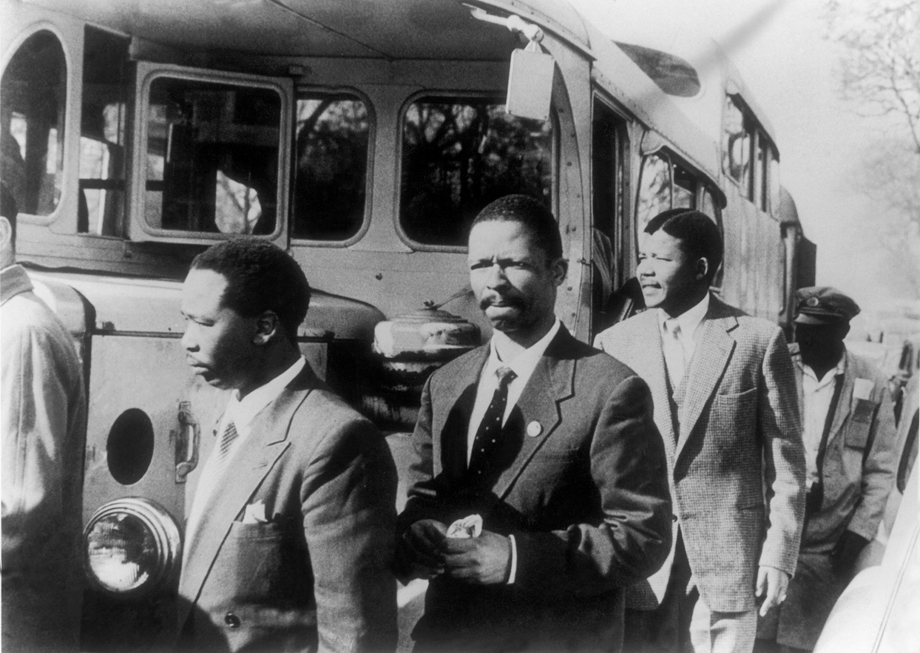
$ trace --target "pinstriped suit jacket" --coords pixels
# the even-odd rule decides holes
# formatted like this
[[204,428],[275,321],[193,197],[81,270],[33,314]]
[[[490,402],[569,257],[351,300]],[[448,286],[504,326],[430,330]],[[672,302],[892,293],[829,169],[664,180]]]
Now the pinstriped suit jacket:
[[[678,419],[680,433],[675,433],[669,404],[665,366],[656,311],[650,310],[612,327],[598,336],[595,345],[627,364],[649,384],[653,396],[655,421],[664,441],[674,510],[685,544],[689,562],[704,602],[713,610],[732,612],[753,609],[757,566],[777,567],[791,575],[795,570],[804,511],[804,455],[794,371],[782,331],[775,324],[749,316],[711,296],[710,308],[699,328],[696,350],[689,365],[685,398]],[[659,574],[635,587],[635,607],[654,607],[663,594],[671,567],[668,562]]]

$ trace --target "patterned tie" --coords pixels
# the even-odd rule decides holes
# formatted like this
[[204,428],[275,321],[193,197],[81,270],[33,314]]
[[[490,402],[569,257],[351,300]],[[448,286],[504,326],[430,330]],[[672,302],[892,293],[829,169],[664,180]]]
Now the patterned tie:
[[219,478],[225,467],[228,461],[228,456],[233,444],[239,435],[234,422],[230,421],[227,426],[222,435],[219,445],[215,469],[214,479]]
[[682,344],[680,340],[681,329],[679,324],[675,318],[670,318],[664,322],[664,327],[668,337],[665,340],[665,356],[672,387],[675,389],[681,385],[686,367],[685,355]]
[[508,386],[517,376],[515,372],[507,367],[501,367],[495,371],[498,381],[498,385],[476,433],[473,443],[473,450],[470,458],[469,469],[470,474],[480,477],[488,470],[489,451],[494,448],[501,430],[508,397]]

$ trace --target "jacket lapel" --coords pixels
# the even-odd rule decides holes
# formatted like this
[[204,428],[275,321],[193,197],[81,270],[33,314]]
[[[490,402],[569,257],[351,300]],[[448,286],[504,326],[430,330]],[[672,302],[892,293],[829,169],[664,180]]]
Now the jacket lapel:
[[[520,451],[511,466],[501,474],[494,487],[494,494],[501,499],[507,495],[515,481],[539,449],[554,432],[561,420],[561,403],[574,395],[574,382],[575,360],[567,354],[572,337],[563,326],[550,344],[535,369],[509,418],[520,422],[516,425],[525,431]],[[535,421],[541,429],[538,435],[532,435],[531,426]]]
[[185,560],[187,565],[182,574],[180,593],[190,603],[182,602],[179,624],[183,623],[191,604],[197,600],[204,582],[233,523],[278,459],[290,445],[287,438],[294,412],[307,397],[311,389],[294,389],[290,386],[252,420],[250,433],[228,465],[219,484],[211,493],[195,532],[187,535]]
[[848,355],[846,362],[842,388],[837,403],[831,427],[828,433],[828,443],[832,442],[840,431],[851,410],[852,398],[855,382],[858,373],[853,367],[853,357]]
[[[676,437],[674,431],[674,422],[672,418],[666,368],[657,309],[647,311],[635,319],[644,321],[637,334],[636,345],[637,350],[635,371],[649,386],[653,400],[655,421],[664,442],[667,455],[673,460],[676,450]],[[643,340],[647,342],[647,346],[639,345]]]
[[675,459],[679,456],[703,410],[718,386],[736,344],[730,333],[737,325],[737,319],[723,310],[724,305],[712,296],[709,312],[700,325],[696,348],[690,366],[683,406],[680,415],[680,431],[675,454]]

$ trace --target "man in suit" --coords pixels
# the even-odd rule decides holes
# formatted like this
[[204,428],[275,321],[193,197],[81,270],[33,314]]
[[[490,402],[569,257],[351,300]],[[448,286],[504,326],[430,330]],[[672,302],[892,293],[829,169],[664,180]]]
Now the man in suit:
[[674,208],[655,217],[646,226],[637,272],[648,310],[599,334],[596,345],[631,366],[650,386],[654,401],[655,418],[665,446],[676,524],[674,551],[660,574],[630,590],[628,614],[626,634],[634,647],[651,651],[752,651],[757,623],[756,596],[763,596],[762,613],[782,601],[796,562],[804,505],[804,460],[793,368],[782,331],[772,323],[749,316],[711,296],[708,288],[722,260],[722,239],[716,224],[701,212]]
[[182,310],[187,326],[182,341],[189,365],[210,385],[231,391],[227,407],[215,432],[215,445],[200,474],[187,523],[183,566],[180,581],[180,647],[192,650],[353,651],[394,649],[396,638],[395,582],[391,573],[395,511],[395,468],[387,445],[371,423],[358,415],[319,381],[299,352],[295,336],[308,308],[309,286],[301,269],[285,252],[261,240],[237,239],[217,244],[196,257],[183,286]]
[[808,287],[796,292],[795,344],[790,347],[795,368],[798,397],[803,416],[807,472],[806,516],[797,571],[789,586],[788,599],[779,610],[761,621],[759,636],[776,644],[769,648],[760,642],[759,650],[812,651],[832,607],[852,577],[858,555],[874,537],[883,514],[895,474],[896,457],[894,451],[896,440],[893,406],[886,377],[873,364],[848,350],[844,342],[852,318],[860,312],[857,303],[841,292],[831,287]]
[[[470,285],[494,332],[491,342],[457,359],[434,373],[426,384],[414,439],[416,457],[410,469],[408,503],[399,520],[402,562],[418,576],[430,577],[425,613],[413,633],[418,650],[620,650],[625,586],[654,573],[667,555],[671,526],[663,447],[652,419],[651,399],[646,384],[621,363],[572,338],[554,314],[556,290],[567,274],[558,227],[551,213],[538,200],[513,194],[491,203],[476,217],[469,238]],[[471,515],[482,516],[482,534],[462,540],[446,536],[450,524]]]
[[0,402],[2,445],[2,588],[2,650],[10,651],[49,652],[78,651],[83,577],[81,561],[83,455],[86,429],[86,401],[83,379],[83,367],[70,334],[59,318],[36,294],[26,270],[15,262],[16,201],[4,182],[0,184],[0,318],[2,325],[0,332]]

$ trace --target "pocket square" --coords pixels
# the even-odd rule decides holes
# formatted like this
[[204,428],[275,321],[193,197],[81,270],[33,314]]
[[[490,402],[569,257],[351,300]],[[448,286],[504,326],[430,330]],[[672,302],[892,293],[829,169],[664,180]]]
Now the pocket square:
[[478,537],[482,531],[483,520],[479,514],[474,514],[455,521],[450,526],[447,531],[446,538],[466,539]]
[[264,502],[260,500],[246,506],[243,518],[242,523],[246,524],[261,523],[266,523],[265,508]]

